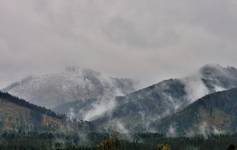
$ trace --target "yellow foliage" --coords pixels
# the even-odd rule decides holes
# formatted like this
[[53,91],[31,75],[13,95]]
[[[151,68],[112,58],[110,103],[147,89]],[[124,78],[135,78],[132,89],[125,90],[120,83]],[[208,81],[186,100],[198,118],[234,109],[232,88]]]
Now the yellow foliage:
[[163,145],[162,150],[171,150],[170,146],[168,144],[164,144],[166,145]]
[[156,146],[156,150],[171,150],[170,146],[167,144],[159,144]]

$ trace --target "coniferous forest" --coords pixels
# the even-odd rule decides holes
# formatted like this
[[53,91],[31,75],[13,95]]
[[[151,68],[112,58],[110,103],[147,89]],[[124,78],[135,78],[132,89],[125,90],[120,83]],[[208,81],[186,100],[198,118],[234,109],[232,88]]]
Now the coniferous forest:
[[1,134],[0,145],[0,150],[232,150],[237,142],[237,134],[229,135],[214,135],[206,137],[201,136],[191,137],[175,137],[169,138],[159,134],[153,134],[149,133],[145,134],[139,134],[128,137],[128,135],[111,134],[105,134],[91,133],[83,137],[75,134],[67,135],[52,133],[23,133],[5,132]]

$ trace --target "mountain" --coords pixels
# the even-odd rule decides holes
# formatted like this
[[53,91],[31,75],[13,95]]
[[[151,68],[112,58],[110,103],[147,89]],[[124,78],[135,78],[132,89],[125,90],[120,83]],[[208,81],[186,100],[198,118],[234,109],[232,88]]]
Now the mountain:
[[191,136],[197,134],[208,135],[208,134],[231,133],[235,133],[237,130],[237,88],[221,92],[214,93],[204,97],[195,102],[183,110],[175,114],[165,118],[158,122],[152,125],[156,128],[160,130],[158,131],[162,133],[166,133],[169,135],[182,135]]
[[21,130],[28,131],[48,131],[63,130],[65,127],[65,117],[61,116],[60,116],[49,110],[29,103],[24,100],[18,98],[10,95],[10,94],[0,92],[0,132],[3,131],[23,131]]
[[[32,77],[24,80],[5,89],[7,91],[13,92],[20,97],[19,95],[27,97],[33,102],[53,108],[56,112],[65,113],[71,118],[76,118],[80,120],[84,120],[91,121],[96,124],[99,130],[110,129],[117,130],[121,132],[156,132],[158,129],[151,125],[154,123],[159,122],[160,119],[175,113],[183,109],[205,95],[237,87],[237,69],[233,67],[223,67],[219,65],[206,65],[198,70],[197,72],[189,76],[179,79],[174,79],[166,80],[143,89],[130,93],[134,88],[132,80],[122,79],[108,78],[99,73],[89,70],[75,70],[60,74],[54,74],[37,77]],[[128,94],[125,96],[117,96],[117,95]]]
[[126,96],[122,97],[118,97],[116,100],[116,106],[111,112],[93,121],[99,126],[100,124],[101,129],[109,129],[118,130],[122,132],[156,132],[158,129],[154,126],[150,125],[155,122],[159,122],[159,120],[167,116],[175,113],[183,109],[200,98],[204,96],[212,93],[229,89],[237,87],[237,69],[232,67],[223,67],[219,65],[206,65],[200,69],[197,73],[181,79],[170,79],[132,93]]
[[68,102],[79,101],[83,101],[89,99],[95,99],[99,101],[108,101],[115,96],[124,95],[134,91],[135,84],[136,83],[129,79],[122,79],[110,77],[104,75],[95,71],[87,69],[79,69],[75,67],[69,67],[65,72],[61,73],[57,73],[38,76],[34,76],[28,77],[22,80],[23,81],[16,82],[2,90],[4,91],[21,98],[25,99],[34,104],[52,109],[61,105]]
[[20,133],[28,133],[26,132],[40,133],[44,132],[51,133],[62,133],[66,135],[72,133],[76,133],[81,136],[84,136],[88,133],[94,131],[94,127],[91,123],[83,121],[79,121],[71,120],[63,115],[59,115],[54,112],[50,110],[30,103],[22,99],[13,96],[7,93],[0,92],[0,132],[8,132],[8,131]]

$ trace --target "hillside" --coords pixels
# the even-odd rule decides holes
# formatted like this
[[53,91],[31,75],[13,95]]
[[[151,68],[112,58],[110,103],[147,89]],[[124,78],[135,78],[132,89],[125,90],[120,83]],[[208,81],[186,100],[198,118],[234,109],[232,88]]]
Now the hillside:
[[237,132],[237,88],[226,91],[219,92],[206,96],[202,98],[183,110],[175,114],[163,119],[158,122],[153,124],[153,127],[159,129],[159,132],[164,133],[170,135],[187,135],[189,136],[197,134],[207,135],[209,134],[232,133]]
[[152,126],[153,122],[159,122],[159,120],[167,116],[175,113],[183,109],[197,100],[202,97],[209,94],[237,87],[237,69],[232,67],[223,67],[219,65],[206,65],[197,72],[192,75],[179,79],[174,79],[166,80],[135,92],[123,97],[116,98],[116,107],[109,113],[98,119],[94,121],[97,124],[101,125],[101,128],[107,128],[124,132],[155,132],[159,130],[156,126]]
[[50,110],[31,104],[28,102],[22,99],[12,96],[9,94],[0,92],[0,132],[4,131],[29,132],[52,132],[54,131],[63,132],[78,131],[88,125],[84,122],[73,122],[69,120],[64,116],[58,115]]

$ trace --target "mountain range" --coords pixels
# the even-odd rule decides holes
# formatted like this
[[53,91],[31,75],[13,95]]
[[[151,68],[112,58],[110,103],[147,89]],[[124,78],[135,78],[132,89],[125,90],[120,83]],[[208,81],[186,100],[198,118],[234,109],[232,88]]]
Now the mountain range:
[[[106,131],[115,130],[124,133],[149,132],[159,132],[169,135],[190,135],[205,132],[220,132],[235,131],[234,124],[235,126],[234,108],[236,108],[234,101],[237,84],[237,69],[233,67],[223,67],[219,65],[206,65],[193,74],[186,77],[166,80],[142,89],[135,91],[136,87],[134,81],[129,79],[123,79],[108,77],[91,70],[78,70],[73,68],[66,72],[62,73],[30,77],[6,87],[4,91],[25,99],[34,104],[47,107],[59,113],[67,114],[69,118],[74,119],[88,121],[95,125],[98,131]],[[191,119],[196,114],[198,117]],[[232,109],[232,113],[227,111]],[[221,91],[226,91],[227,93]]]
[[230,67],[223,67],[219,65],[207,65],[202,67],[198,72],[190,76],[179,79],[172,79],[163,81],[159,83],[132,93],[127,95],[123,97],[118,97],[116,100],[116,106],[113,110],[102,117],[95,120],[96,124],[101,124],[101,127],[126,132],[157,132],[157,129],[150,125],[155,122],[159,122],[159,120],[165,117],[180,111],[182,110],[200,98],[206,95],[225,90],[231,89],[237,86],[237,69]]

